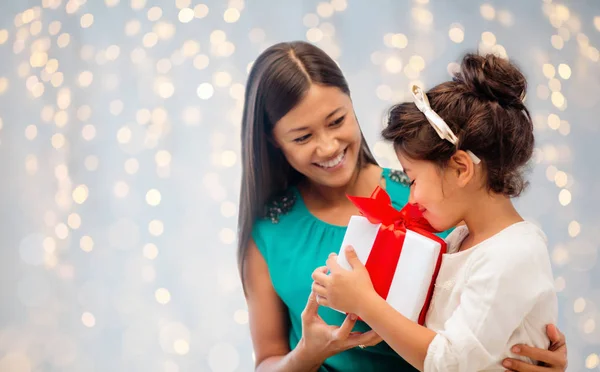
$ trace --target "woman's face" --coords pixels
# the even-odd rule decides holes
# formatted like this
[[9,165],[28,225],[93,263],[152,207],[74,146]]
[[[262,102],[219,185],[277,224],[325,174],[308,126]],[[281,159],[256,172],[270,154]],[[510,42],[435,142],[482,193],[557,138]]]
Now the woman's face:
[[337,88],[313,84],[303,99],[298,104],[276,123],[273,131],[273,135],[276,145],[280,148],[290,165],[314,183],[330,187],[344,187],[349,183],[356,170],[361,144],[361,134],[350,97]]

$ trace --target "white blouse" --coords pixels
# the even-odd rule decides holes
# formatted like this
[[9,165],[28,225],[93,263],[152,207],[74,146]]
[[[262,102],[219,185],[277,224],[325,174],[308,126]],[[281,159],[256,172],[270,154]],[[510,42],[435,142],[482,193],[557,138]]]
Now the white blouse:
[[520,222],[510,226],[492,237],[465,251],[457,252],[461,243],[468,234],[467,226],[460,226],[447,237],[448,253],[443,256],[442,264],[436,282],[432,301],[426,319],[426,326],[438,333],[429,345],[423,371],[505,371],[500,362],[507,357],[518,358],[529,361],[510,352],[510,348],[516,344],[522,343],[545,349],[550,347],[545,328],[547,324],[555,324],[557,317],[557,300],[545,234],[537,226],[528,222]]

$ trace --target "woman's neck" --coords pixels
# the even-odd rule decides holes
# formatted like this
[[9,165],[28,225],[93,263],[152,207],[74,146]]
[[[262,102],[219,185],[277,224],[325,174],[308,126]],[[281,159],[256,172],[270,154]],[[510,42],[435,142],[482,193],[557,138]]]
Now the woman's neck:
[[342,187],[335,188],[322,185],[316,184],[307,180],[299,186],[305,198],[309,198],[315,201],[320,201],[319,204],[326,205],[334,205],[350,203],[345,195],[370,196],[378,184],[382,171],[380,167],[374,164],[369,164],[357,170],[349,182]]

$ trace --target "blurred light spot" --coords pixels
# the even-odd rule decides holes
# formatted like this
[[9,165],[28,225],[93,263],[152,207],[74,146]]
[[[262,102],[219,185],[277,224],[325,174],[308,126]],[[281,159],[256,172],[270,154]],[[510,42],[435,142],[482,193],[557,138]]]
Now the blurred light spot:
[[562,86],[560,81],[556,78],[551,78],[548,84],[551,91],[554,92],[558,92],[561,90]]
[[172,157],[170,153],[165,150],[161,150],[156,153],[155,158],[155,159],[157,166],[162,167],[167,166],[170,164]]
[[50,237],[46,237],[43,241],[43,247],[45,252],[50,253],[54,253],[56,250],[56,242],[54,238]]
[[554,106],[558,108],[562,107],[565,103],[565,99],[562,93],[560,92],[553,92],[551,96],[551,100]]
[[88,171],[95,171],[98,167],[99,161],[98,157],[93,155],[90,155],[85,158],[84,163],[85,166]]
[[149,224],[148,229],[149,233],[154,236],[159,236],[163,234],[164,230],[164,225],[162,221],[158,220],[151,220]]
[[400,58],[393,56],[391,56],[386,60],[385,65],[386,68],[389,72],[394,73],[399,73],[402,69],[402,62]]
[[450,27],[450,29],[448,33],[450,40],[454,42],[455,43],[460,43],[464,41],[464,29],[462,25],[454,23]]
[[84,312],[82,315],[81,320],[84,325],[89,328],[91,328],[95,326],[96,322],[94,315],[88,312]]
[[231,151],[227,150],[229,151],[224,151],[221,155],[221,164],[226,167],[232,167],[236,162],[236,156],[235,152]]
[[157,78],[154,85],[154,89],[157,94],[162,98],[166,99],[171,97],[174,93],[175,89],[173,83],[169,80],[168,79],[163,77],[158,77],[160,78]]
[[182,115],[182,119],[185,125],[190,125],[190,126],[199,124],[201,120],[201,112],[199,108],[197,107],[186,107],[183,112]]
[[51,138],[51,143],[54,148],[58,150],[59,149],[63,148],[66,143],[66,140],[64,135],[60,133],[56,133],[58,134],[54,134]]
[[64,48],[69,45],[70,41],[70,35],[66,33],[62,33],[57,39],[57,46],[60,48]]
[[141,109],[137,111],[136,115],[136,119],[137,123],[141,125],[145,125],[149,123],[152,117],[150,110],[146,109]]
[[235,234],[232,229],[226,228],[225,228],[220,231],[219,236],[221,241],[226,244],[232,244],[235,240]]
[[551,38],[551,45],[556,49],[561,50],[564,46],[564,41],[561,36],[557,35],[553,35]]
[[203,18],[207,16],[209,12],[209,9],[207,5],[203,4],[199,4],[194,7],[194,16],[197,18]]
[[144,8],[146,4],[146,0],[131,0],[131,8],[134,10],[139,10]]
[[81,237],[80,242],[80,248],[85,252],[90,252],[93,250],[94,244],[93,240],[90,236],[84,235],[86,236]]
[[[586,357],[585,364],[586,368],[591,370],[597,368],[600,364],[600,358],[597,354],[593,353]],[[596,28],[600,30],[600,21],[596,24]],[[595,20],[600,18],[600,17],[596,17]]]
[[126,172],[127,173],[131,175],[135,174],[139,169],[139,163],[136,158],[131,158],[125,161],[124,168]]
[[129,192],[129,186],[123,181],[117,181],[114,187],[114,194],[119,198],[123,198],[127,196]]
[[565,79],[566,80],[570,78],[571,74],[571,68],[566,64],[559,64],[558,68],[558,72],[561,78]]
[[566,282],[564,278],[562,277],[557,277],[555,280],[555,288],[557,292],[562,292],[566,287]]
[[164,305],[170,302],[171,298],[170,294],[168,290],[164,288],[160,288],[155,291],[155,297],[157,302]]
[[221,87],[226,87],[230,85],[232,80],[231,76],[228,72],[221,71],[217,72],[213,75],[213,81],[216,86]]
[[0,45],[4,44],[8,39],[9,35],[7,30],[6,29],[2,29],[1,31],[0,29]]
[[239,324],[243,325],[248,323],[249,319],[248,312],[245,310],[237,310],[234,314],[234,321]]
[[158,20],[162,17],[163,12],[161,8],[157,6],[153,6],[155,7],[150,8],[147,13],[147,17],[149,21],[154,22]]
[[3,355],[2,359],[0,359],[0,371],[21,372],[33,372],[33,366],[28,357],[20,352],[15,352],[11,351]]
[[38,164],[37,159],[35,155],[27,155],[25,161],[25,168],[27,172],[29,175],[33,175],[37,172],[38,168]]
[[331,0],[331,3],[335,11],[341,12],[345,10],[347,7],[347,1],[345,0]]
[[91,141],[96,136],[96,132],[95,127],[91,124],[86,124],[82,129],[82,137],[87,141]]
[[224,17],[225,22],[230,23],[234,23],[238,21],[240,17],[240,11],[234,8],[230,8],[225,11],[224,15],[223,19]]
[[157,72],[161,73],[162,74],[166,74],[171,70],[172,66],[172,65],[169,59],[165,58],[163,58],[158,61],[156,65]]
[[90,28],[94,21],[94,17],[93,14],[89,13],[87,13],[82,16],[80,20],[80,24],[82,28]]
[[62,240],[66,239],[68,237],[69,231],[68,227],[64,223],[60,223],[56,225],[55,229],[55,233],[58,238]]
[[543,65],[543,73],[546,78],[550,79],[554,77],[556,72],[554,66],[550,64],[547,63]]
[[568,177],[566,173],[562,171],[557,171],[554,177],[555,184],[559,187],[561,188],[566,186],[568,182]]
[[548,117],[548,125],[551,129],[556,130],[559,128],[560,124],[560,119],[558,115],[554,114],[550,114]]
[[309,28],[311,29],[307,30],[306,35],[307,40],[313,43],[317,43],[321,41],[323,37],[323,32],[318,28]]
[[81,225],[81,218],[77,213],[73,213],[69,215],[68,218],[67,222],[70,228],[74,230],[79,228]]
[[211,33],[210,38],[210,42],[213,44],[221,44],[225,42],[226,40],[226,35],[224,31],[220,30],[215,30]]
[[540,84],[539,86],[538,84],[536,91],[538,98],[544,100],[548,99],[550,95],[550,91],[548,87]]
[[122,144],[126,144],[127,143],[131,140],[132,136],[132,132],[130,128],[126,126],[121,128],[120,128],[117,133],[117,141]]
[[142,40],[142,42],[143,46],[147,48],[151,48],[155,46],[157,43],[159,38],[157,34],[153,32],[150,32],[145,34]]
[[209,83],[203,83],[198,86],[197,90],[197,94],[199,98],[205,100],[209,99],[213,96],[214,90],[213,86]]
[[180,355],[184,355],[188,353],[189,351],[189,344],[188,342],[184,340],[179,339],[174,342],[173,347],[174,351],[178,354]]
[[149,243],[145,245],[143,249],[143,253],[144,257],[150,260],[154,260],[158,255],[158,249],[156,245],[151,243]]
[[568,228],[569,236],[574,237],[578,236],[579,235],[581,231],[581,227],[578,221],[571,221],[569,224]]
[[591,318],[587,320],[586,321],[583,326],[583,329],[584,333],[588,334],[592,334],[594,332],[595,328],[595,320],[592,318]]
[[319,16],[323,18],[327,18],[332,16],[334,12],[334,10],[333,6],[329,3],[325,2],[322,2],[317,5],[317,9],[316,9]]
[[209,57],[205,55],[201,54],[196,56],[193,61],[193,64],[196,69],[201,70],[205,68],[209,65]]
[[572,197],[570,191],[566,189],[562,189],[559,194],[559,201],[562,206],[566,206],[571,203]]
[[236,213],[236,206],[233,202],[229,202],[227,201],[222,203],[220,208],[221,212],[221,214],[225,217],[233,217]]
[[78,81],[81,87],[87,87],[92,83],[93,79],[93,75],[91,71],[83,71],[79,76]]
[[412,17],[418,22],[426,26],[431,25],[433,22],[433,15],[429,10],[422,8],[412,8]]
[[481,36],[481,41],[482,39],[483,43],[489,46],[492,46],[496,44],[496,37],[492,32],[486,31],[487,32],[483,32]]
[[195,15],[195,11],[189,8],[184,8],[179,11],[178,18],[181,23],[188,23],[192,21]]
[[514,19],[512,15],[509,11],[505,10],[502,10],[498,12],[498,20],[502,25],[507,27],[513,25],[514,21]]
[[570,126],[569,122],[563,120],[561,123],[559,130],[559,133],[564,136],[568,135],[570,132]]
[[585,310],[586,304],[586,303],[585,299],[580,297],[581,298],[577,298],[574,302],[573,308],[575,313],[581,313]]
[[156,206],[160,204],[161,199],[161,195],[159,191],[155,189],[152,189],[147,192],[146,197],[146,202],[151,206]]
[[[33,140],[36,138],[37,134],[38,133],[37,128],[35,125],[31,124],[32,125],[28,125],[25,130],[25,137],[29,140]],[[1,125],[0,128],[1,130]]]
[[131,20],[126,23],[125,28],[125,34],[128,36],[133,36],[140,32],[141,28],[141,23],[137,20]]

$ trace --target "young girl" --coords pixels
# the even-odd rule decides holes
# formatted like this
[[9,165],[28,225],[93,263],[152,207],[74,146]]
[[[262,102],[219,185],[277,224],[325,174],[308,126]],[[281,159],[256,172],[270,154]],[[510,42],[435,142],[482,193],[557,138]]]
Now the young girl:
[[328,276],[321,267],[313,273],[313,288],[321,304],[358,315],[400,355],[417,369],[425,371],[457,371],[504,370],[502,362],[505,357],[515,357],[510,348],[516,343],[527,343],[543,349],[550,345],[544,326],[557,320],[557,303],[550,261],[543,232],[533,224],[523,220],[512,204],[511,198],[519,195],[526,186],[520,171],[531,158],[534,144],[533,127],[529,113],[523,102],[526,90],[526,80],[520,71],[508,61],[492,55],[482,56],[469,54],[464,57],[460,70],[451,81],[440,84],[425,94],[419,87],[413,87],[414,101],[393,106],[383,137],[392,141],[404,170],[410,179],[410,202],[419,206],[424,216],[434,228],[443,231],[464,221],[466,225],[457,227],[447,238],[448,252],[444,256],[426,321],[426,328],[409,320],[389,306],[373,289],[368,272],[350,248],[347,255],[353,269],[347,271],[338,266],[334,254],[327,260]]
[[[406,175],[401,172],[380,168],[371,154],[355,115],[348,85],[337,64],[319,48],[304,42],[274,44],[257,57],[248,78],[242,126],[242,162],[243,166],[239,216],[239,264],[248,307],[250,329],[258,371],[346,371],[350,372],[389,371],[415,371],[362,322],[325,307],[320,307],[311,293],[311,272],[327,259],[331,246],[339,246],[343,239],[348,221],[358,210],[345,198],[346,193],[367,196],[379,185],[384,186],[396,208],[400,208],[408,202],[409,188]],[[550,351],[522,346],[524,355],[541,352],[552,367],[562,371],[566,362],[564,339],[552,327],[549,333],[564,346],[558,351]],[[532,366],[524,364],[514,369],[525,371]]]

